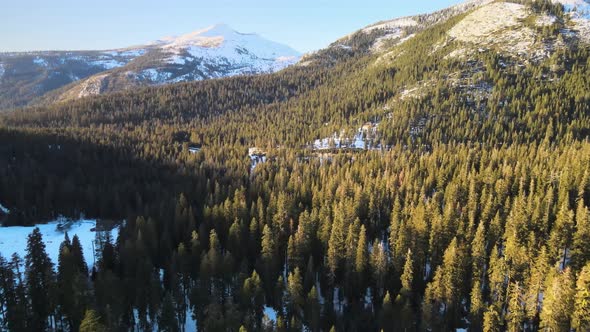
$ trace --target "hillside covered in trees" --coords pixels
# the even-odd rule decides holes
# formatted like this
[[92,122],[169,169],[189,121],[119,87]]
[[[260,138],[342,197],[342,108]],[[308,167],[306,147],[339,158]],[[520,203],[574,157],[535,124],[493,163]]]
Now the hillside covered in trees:
[[[482,331],[589,331],[590,322],[590,45],[569,31],[574,23],[563,6],[549,2],[493,1],[418,31],[411,38],[384,44],[378,53],[371,48],[384,31],[354,32],[344,42],[305,58],[306,62],[269,75],[236,77],[129,91],[0,114],[0,202],[10,209],[4,225],[28,225],[62,215],[122,220],[118,237],[99,240],[97,265],[88,269],[77,238],[65,238],[57,262],[49,261],[40,232],[31,233],[26,258],[0,253],[0,325],[9,331],[129,331],[182,331],[188,314],[196,320],[199,331]],[[502,6],[520,14],[513,25],[494,32],[499,39],[514,35],[530,37],[530,50],[514,52],[500,44],[479,44],[451,36],[481,11]],[[344,142],[361,132],[365,148],[342,147]],[[330,137],[330,147],[314,147],[313,141]]]

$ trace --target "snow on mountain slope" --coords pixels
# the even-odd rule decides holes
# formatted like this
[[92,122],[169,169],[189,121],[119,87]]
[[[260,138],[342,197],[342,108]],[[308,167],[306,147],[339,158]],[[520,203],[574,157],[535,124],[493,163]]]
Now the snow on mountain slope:
[[574,23],[576,31],[577,29],[581,40],[590,43],[590,0],[554,0],[554,2],[562,4],[564,8],[569,14]]
[[[279,70],[296,62],[299,58],[300,54],[287,46],[264,39],[257,35],[240,33],[223,24],[220,24],[175,38],[167,38],[158,42],[160,50],[171,55],[167,59],[168,63],[183,65],[196,60],[206,61],[214,65],[226,65],[234,68],[232,74],[270,72]],[[222,74],[218,75],[211,73],[213,77],[227,76]]]
[[143,45],[119,49],[99,51],[58,51],[15,53],[0,53],[0,109],[25,105],[37,98],[37,102],[51,102],[128,89],[140,86],[158,85],[247,74],[257,74],[275,72],[295,63],[299,60],[301,54],[285,45],[267,40],[256,34],[246,34],[238,32],[223,23],[176,37],[168,37]]
[[[533,45],[536,39],[536,32],[530,27],[523,26],[522,21],[530,14],[528,10],[524,5],[520,4],[505,2],[495,2],[479,8],[470,14],[454,26],[448,33],[451,39],[472,45],[472,47],[485,48],[496,46],[501,50],[510,54],[518,54],[530,52]],[[540,22],[543,26],[548,19],[545,19]],[[498,21],[500,14],[503,19]]]
[[[458,47],[452,50],[446,57],[465,58],[474,52],[489,49],[493,49],[503,54],[517,57],[524,61],[537,61],[547,57],[557,49],[562,47],[576,39],[589,42],[590,22],[587,16],[590,8],[590,4],[585,0],[557,0],[553,2],[562,4],[566,12],[571,18],[571,22],[557,17],[552,14],[534,12],[529,6],[517,3],[497,1],[482,6],[471,12],[448,31],[448,39],[435,45],[434,49],[439,49],[448,45],[452,42],[459,42]],[[543,28],[555,25],[561,38],[555,39],[543,35]]]
[[[256,34],[246,34],[235,31],[225,24],[220,24],[176,37],[166,37],[135,49],[131,48],[125,50],[126,54],[134,54],[138,55],[130,63],[119,66],[113,62],[113,70],[99,73],[74,84],[61,91],[55,96],[49,96],[50,100],[64,100],[128,89],[140,86],[149,86],[249,74],[257,74],[275,72],[295,63],[299,60],[300,54],[289,47],[263,38]],[[108,54],[122,54],[123,50],[112,50]],[[137,50],[146,50],[143,53]]]
[[396,44],[401,43],[410,38],[416,33],[428,27],[448,19],[453,16],[478,8],[493,2],[493,0],[471,0],[433,13],[407,17],[398,18],[386,21],[379,22],[375,24],[365,27],[361,31],[368,33],[377,30],[382,30],[384,34],[376,39],[373,45],[372,50],[377,52],[384,50],[388,42]]

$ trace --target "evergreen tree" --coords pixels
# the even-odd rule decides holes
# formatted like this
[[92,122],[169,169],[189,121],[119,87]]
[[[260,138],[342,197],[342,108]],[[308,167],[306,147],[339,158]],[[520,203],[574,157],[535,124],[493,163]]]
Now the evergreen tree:
[[507,325],[507,330],[511,332],[516,332],[521,331],[525,328],[523,327],[525,315],[523,304],[521,286],[516,282],[510,285],[508,293],[508,312],[506,317]]
[[568,268],[561,272],[553,272],[553,276],[549,278],[549,283],[544,293],[543,304],[540,316],[541,320],[541,328],[553,331],[570,331],[570,318],[574,308],[574,281],[570,269]]
[[100,318],[97,313],[93,310],[87,310],[81,323],[79,331],[82,332],[102,332],[107,330],[101,322],[100,323]]
[[471,290],[470,299],[469,315],[470,319],[470,326],[472,330],[476,331],[480,331],[483,324],[483,316],[485,308],[485,304],[483,299],[482,290],[481,284],[479,280],[475,280],[473,286]]
[[568,209],[569,198],[565,198],[556,219],[555,224],[552,230],[549,242],[549,248],[552,248],[553,252],[553,258],[559,261],[562,269],[565,269],[566,261],[568,253],[568,249],[570,248],[572,240],[572,236],[574,229],[574,212]]
[[54,289],[54,280],[53,265],[46,252],[41,233],[39,228],[35,228],[32,233],[28,236],[25,263],[25,272],[26,288],[31,308],[29,321],[31,330],[43,331],[49,326],[49,318],[53,312],[54,300],[53,302],[52,293]]
[[575,232],[573,236],[573,241],[571,255],[572,267],[573,271],[577,272],[584,266],[586,262],[590,261],[590,247],[588,244],[588,240],[590,237],[590,214],[587,207],[584,206],[584,199],[579,199],[575,215],[576,225]]
[[406,260],[405,262],[401,279],[402,288],[401,288],[400,292],[403,296],[407,298],[411,298],[411,294],[413,287],[413,266],[412,253],[409,249],[406,255]]
[[[67,320],[71,330],[76,330],[80,324],[85,312],[87,301],[88,286],[86,273],[87,269],[79,265],[85,261],[80,261],[80,257],[76,255],[81,253],[81,247],[78,239],[75,235],[76,249],[73,245],[74,241],[70,243],[66,233],[66,237],[60,247],[60,251],[58,259],[57,278],[57,283],[56,287],[57,295],[57,303],[60,307],[60,310]],[[75,254],[73,250],[77,250]]]
[[307,300],[305,308],[305,312],[306,320],[312,332],[316,332],[320,330],[321,305],[319,301],[319,296],[315,286],[313,286],[310,291],[307,297]]
[[262,239],[261,259],[263,264],[264,278],[263,277],[264,284],[272,285],[272,280],[276,280],[277,266],[277,249],[275,245],[275,239],[270,227],[268,225],[264,225]]
[[572,327],[577,331],[583,331],[590,330],[590,263],[588,263],[581,271],[578,276],[576,287],[574,302],[574,310],[572,316]]
[[158,325],[159,331],[166,332],[180,332],[179,324],[176,313],[175,314],[176,307],[174,303],[174,299],[170,293],[166,293],[164,297],[161,312],[158,321]]
[[498,310],[494,305],[490,305],[484,314],[483,323],[483,332],[498,332],[502,331],[502,321]]
[[386,292],[382,304],[380,315],[380,323],[379,321],[380,330],[385,331],[393,331],[394,325],[394,310],[393,306],[389,292]]
[[305,300],[303,290],[301,274],[299,268],[295,268],[294,272],[290,273],[288,277],[288,282],[287,289],[289,301],[287,305],[290,313],[289,316],[301,317],[302,311],[305,304]]

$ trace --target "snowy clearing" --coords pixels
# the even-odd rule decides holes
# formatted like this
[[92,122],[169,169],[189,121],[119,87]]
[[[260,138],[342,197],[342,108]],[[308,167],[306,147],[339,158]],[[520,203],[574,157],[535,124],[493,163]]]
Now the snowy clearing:
[[[4,227],[0,228],[0,253],[4,258],[9,259],[12,254],[16,252],[20,257],[25,259],[28,236],[37,226],[41,231],[48,255],[53,263],[57,265],[60,245],[63,242],[66,230],[70,239],[77,235],[83,248],[86,263],[91,267],[94,263],[93,245],[96,233],[94,230],[96,226],[96,220],[88,219],[83,219],[72,221],[68,221],[64,217],[46,224],[42,224],[34,226],[18,226]],[[114,228],[111,232],[113,240],[117,238],[118,228]],[[66,225],[70,225],[64,229],[60,229],[60,225]]]

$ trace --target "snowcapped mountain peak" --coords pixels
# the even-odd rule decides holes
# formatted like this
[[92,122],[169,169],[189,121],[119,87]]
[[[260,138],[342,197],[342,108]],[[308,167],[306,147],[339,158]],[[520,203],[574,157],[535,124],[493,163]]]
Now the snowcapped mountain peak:
[[232,62],[242,62],[246,58],[252,60],[259,59],[270,60],[283,63],[285,59],[289,59],[287,63],[291,64],[299,58],[300,54],[296,51],[285,45],[268,40],[256,34],[238,32],[226,24],[217,24],[215,25],[176,37],[169,37],[162,39],[157,42],[152,44],[164,52],[174,56],[168,59],[172,62],[186,62],[185,58],[179,60],[177,56],[188,53],[193,58],[211,57],[222,58]]
[[[40,52],[33,54],[24,54],[19,61],[28,66],[34,66],[42,73],[33,78],[42,81],[54,82],[45,78],[63,74],[59,79],[72,84],[67,90],[48,95],[47,100],[67,100],[142,86],[148,86],[242,75],[270,73],[280,70],[296,63],[301,54],[286,45],[266,39],[258,34],[238,32],[226,24],[217,24],[178,36],[165,37],[147,44],[118,49],[86,52]],[[8,73],[14,72],[12,59],[8,65],[0,53],[0,92],[4,88],[3,82],[12,82],[4,79]],[[19,85],[10,84],[10,89],[18,89]],[[0,108],[3,99],[0,93]]]
[[187,47],[191,46],[211,48],[218,47],[224,42],[228,40],[238,40],[245,38],[260,38],[258,35],[238,32],[226,24],[221,23],[178,36],[171,36],[162,38],[155,42],[151,43],[151,45],[162,45],[163,48],[170,49]]
[[197,31],[196,31],[191,34],[196,34],[202,36],[214,37],[219,36],[233,36],[238,34],[243,35],[248,35],[246,34],[238,32],[225,23],[219,23]]

